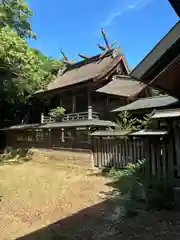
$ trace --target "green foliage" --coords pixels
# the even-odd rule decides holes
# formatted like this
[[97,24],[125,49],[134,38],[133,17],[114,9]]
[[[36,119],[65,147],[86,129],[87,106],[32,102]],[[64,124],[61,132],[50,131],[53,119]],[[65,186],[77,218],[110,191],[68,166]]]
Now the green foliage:
[[[9,120],[16,119],[20,112],[24,116],[21,108],[25,108],[29,95],[35,91],[39,89],[45,88],[50,81],[52,81],[55,72],[54,67],[54,60],[50,59],[42,54],[40,51],[36,52],[28,46],[27,42],[18,35],[13,29],[8,26],[4,26],[6,27],[0,28],[0,43],[1,41],[0,50],[0,79],[1,77],[0,86],[0,102],[1,120],[0,125],[2,126],[4,121]],[[61,62],[55,60],[57,68],[61,66]],[[3,112],[1,108],[4,105],[6,105],[7,112]]]
[[32,31],[31,25],[29,21],[29,19],[33,16],[33,12],[32,11],[29,7],[27,3],[23,0],[2,0],[2,2],[0,5],[0,25],[1,27],[8,26],[15,30],[21,38],[36,38],[36,36]]
[[32,155],[33,155],[32,151],[28,149],[21,148],[17,149],[7,148],[5,149],[5,153],[0,155],[0,165],[4,165],[11,164],[9,165],[17,164],[21,164],[25,162],[30,161],[32,159]]
[[150,115],[148,114],[144,115],[143,118],[144,119],[138,119],[137,117],[133,117],[128,111],[124,111],[120,113],[116,122],[117,123],[116,128],[119,130],[123,130],[136,131],[142,129],[147,129],[149,125],[151,122]]
[[49,82],[52,77],[46,69],[43,61],[36,55],[35,55],[33,50],[27,45],[26,41],[19,37],[16,32],[15,32],[8,26],[7,26],[0,29],[0,40],[1,44],[0,49],[0,63],[1,69],[7,70],[10,80],[12,77],[12,83],[19,89],[18,93],[23,94],[24,90],[29,93],[31,93],[36,90],[44,86]]
[[66,110],[62,107],[58,107],[54,109],[52,109],[50,110],[49,115],[50,116],[59,120],[61,120],[64,115]]
[[139,161],[135,164],[129,163],[123,170],[119,170],[113,169],[110,171],[110,175],[115,181],[116,190],[125,197],[124,205],[128,214],[136,211],[142,206],[147,209],[161,209],[165,208],[165,209],[173,207],[173,196],[172,187],[170,183],[161,179],[156,175],[150,178],[149,178],[144,170],[147,164],[145,160]]
[[133,118],[131,114],[127,111],[124,111],[119,114],[116,124],[117,122],[117,128],[121,130],[131,130],[129,131],[137,130],[138,128],[138,120],[137,118]]
[[153,97],[162,95],[162,94],[159,90],[155,89],[152,88],[151,91],[151,96],[153,96]]
[[138,121],[140,125],[140,129],[148,129],[152,122],[151,118],[151,114],[145,114],[143,117],[143,119],[138,119]]

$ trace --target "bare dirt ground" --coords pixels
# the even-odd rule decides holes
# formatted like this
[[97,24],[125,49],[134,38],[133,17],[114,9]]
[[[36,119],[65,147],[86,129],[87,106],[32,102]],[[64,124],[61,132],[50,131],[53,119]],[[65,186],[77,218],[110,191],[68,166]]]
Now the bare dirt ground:
[[138,216],[134,218],[125,218],[121,217],[121,209],[116,201],[108,199],[103,199],[106,195],[101,193],[110,191],[106,184],[108,180],[101,176],[94,174],[85,167],[81,166],[72,167],[71,164],[59,164],[51,159],[38,156],[38,158],[28,162],[21,164],[4,165],[0,166],[0,192],[1,196],[0,209],[0,240],[20,239],[29,240],[58,240],[73,240],[80,239],[89,240],[93,239],[108,240],[110,237],[112,240],[141,239],[145,240],[160,239],[180,239],[180,214],[171,212],[159,212],[151,213],[143,212]]

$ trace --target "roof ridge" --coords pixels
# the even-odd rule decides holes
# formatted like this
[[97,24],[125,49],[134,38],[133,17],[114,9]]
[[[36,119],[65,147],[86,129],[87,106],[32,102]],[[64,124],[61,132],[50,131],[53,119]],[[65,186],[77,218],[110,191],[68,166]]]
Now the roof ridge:
[[[77,67],[80,67],[93,62],[96,61],[98,61],[100,56],[101,56],[102,53],[98,53],[100,54],[97,54],[88,58],[88,59],[81,60],[73,64],[67,68],[67,71],[69,71]],[[116,48],[111,48],[113,49],[109,49],[109,50],[103,58],[109,57]]]

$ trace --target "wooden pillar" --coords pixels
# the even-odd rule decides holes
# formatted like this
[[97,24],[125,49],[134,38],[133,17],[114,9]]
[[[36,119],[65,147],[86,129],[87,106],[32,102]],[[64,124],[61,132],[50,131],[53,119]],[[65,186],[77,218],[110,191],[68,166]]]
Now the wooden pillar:
[[61,142],[64,143],[65,142],[64,135],[64,128],[62,128],[61,131]]
[[88,90],[88,95],[87,93],[88,97],[88,119],[92,119],[92,112],[91,99],[91,92],[89,88]]
[[106,111],[109,111],[109,106],[110,108],[109,103],[109,96],[107,96],[106,99]]
[[74,94],[72,97],[72,112],[75,113],[76,111],[76,96]]
[[44,122],[44,113],[41,113],[41,124],[45,123]]

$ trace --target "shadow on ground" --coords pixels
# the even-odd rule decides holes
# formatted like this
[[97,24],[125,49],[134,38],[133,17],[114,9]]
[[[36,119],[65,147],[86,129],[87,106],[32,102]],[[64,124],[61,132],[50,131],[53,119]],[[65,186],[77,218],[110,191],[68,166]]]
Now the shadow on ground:
[[61,240],[65,239],[74,240],[78,240],[83,239],[81,240],[101,239],[100,236],[105,234],[109,235],[108,231],[109,232],[112,221],[109,217],[113,211],[115,205],[115,201],[111,200],[107,200],[103,202],[87,208],[80,211],[75,214],[52,224],[35,232],[31,233],[28,235],[18,238],[20,240],[46,240],[46,239],[50,240],[54,240],[58,239]]
[[146,240],[151,240],[155,239],[162,240],[170,240],[168,239],[179,240],[180,238],[180,214],[175,212],[163,212],[165,211],[157,212],[141,212],[138,216],[130,218],[121,217],[122,213],[117,201],[111,199],[85,209],[80,211],[73,215],[61,220],[54,223],[48,226],[31,233],[25,236],[18,238],[18,240],[87,240],[110,240],[108,239],[117,240],[125,240],[129,239]]

